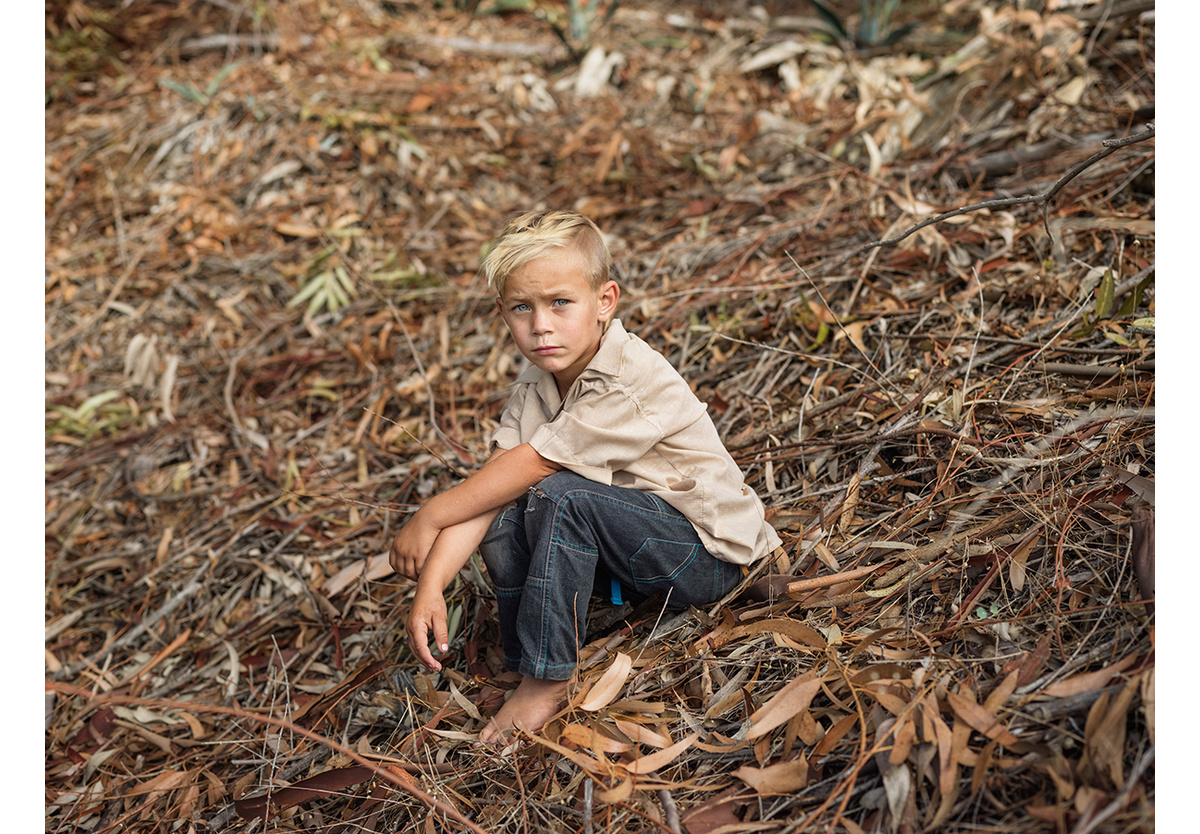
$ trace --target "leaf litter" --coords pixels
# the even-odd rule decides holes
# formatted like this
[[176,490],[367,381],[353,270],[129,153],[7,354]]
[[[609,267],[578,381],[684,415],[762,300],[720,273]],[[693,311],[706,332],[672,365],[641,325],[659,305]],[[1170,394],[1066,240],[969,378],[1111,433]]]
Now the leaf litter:
[[[1154,823],[1154,255],[1153,4],[1058,3],[1041,12],[972,0],[902,7],[891,47],[846,44],[792,9],[692,4],[557,4],[284,3],[252,16],[238,3],[95,3],[47,7],[46,461],[46,830],[105,832],[317,830],[644,831],[1152,830]],[[732,596],[704,610],[595,605],[568,704],[556,720],[500,751],[473,745],[473,737],[515,682],[502,672],[483,568],[472,564],[448,592],[452,646],[441,675],[422,673],[406,650],[401,621],[412,587],[388,573],[383,553],[409,511],[477,466],[519,361],[474,274],[484,247],[506,216],[536,204],[585,210],[609,235],[624,292],[623,318],[690,379],[786,544]]]

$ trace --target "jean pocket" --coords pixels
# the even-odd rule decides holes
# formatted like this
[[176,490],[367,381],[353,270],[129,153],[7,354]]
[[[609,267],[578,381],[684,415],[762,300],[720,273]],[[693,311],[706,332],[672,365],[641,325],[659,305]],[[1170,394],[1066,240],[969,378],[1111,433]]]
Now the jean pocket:
[[647,539],[642,545],[629,559],[630,574],[639,586],[671,583],[677,580],[695,560],[701,549],[698,545],[669,540]]

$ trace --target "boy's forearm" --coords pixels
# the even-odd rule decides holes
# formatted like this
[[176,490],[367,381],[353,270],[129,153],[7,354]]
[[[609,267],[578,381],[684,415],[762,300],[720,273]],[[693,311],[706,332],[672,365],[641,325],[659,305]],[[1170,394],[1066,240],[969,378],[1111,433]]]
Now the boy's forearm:
[[481,469],[457,485],[431,499],[419,511],[433,527],[443,530],[469,520],[483,513],[493,513],[524,494],[528,489],[564,467],[544,458],[526,443],[513,449],[492,456]]
[[465,564],[483,539],[499,510],[493,510],[441,530],[418,581],[418,588],[426,587],[439,593],[445,590]]

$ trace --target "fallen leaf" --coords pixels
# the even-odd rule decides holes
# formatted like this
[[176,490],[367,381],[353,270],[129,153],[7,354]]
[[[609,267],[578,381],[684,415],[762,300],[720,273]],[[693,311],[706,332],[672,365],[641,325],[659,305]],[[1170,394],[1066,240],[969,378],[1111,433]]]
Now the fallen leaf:
[[820,689],[822,678],[818,678],[815,671],[809,671],[788,683],[750,716],[751,730],[745,735],[748,740],[757,739],[786,722],[793,716],[807,708],[816,694]]
[[1017,739],[1007,729],[993,713],[989,712],[986,708],[967,697],[958,693],[947,691],[947,700],[956,714],[972,728],[988,737],[1006,746],[1010,746],[1017,743]]
[[594,728],[575,723],[564,726],[559,736],[560,740],[565,740],[596,753],[615,754],[627,752],[634,749],[634,745],[630,742],[623,742],[600,733]]
[[300,780],[289,786],[257,796],[235,800],[234,806],[238,815],[247,820],[257,817],[267,818],[272,808],[279,811],[312,799],[332,795],[348,787],[369,780],[374,774],[373,769],[360,765],[327,770],[310,777]]
[[751,787],[760,795],[764,796],[789,794],[800,790],[808,785],[808,764],[802,757],[792,760],[782,762],[762,768],[742,766],[732,774]]
[[743,637],[764,633],[772,633],[784,635],[803,645],[819,649],[824,649],[826,645],[826,640],[817,630],[800,621],[782,618],[775,618],[741,625],[733,627],[728,633],[727,641],[732,641]]
[[642,775],[655,771],[669,763],[693,745],[701,734],[697,732],[670,746],[634,760],[624,765],[629,772]]
[[1063,698],[1082,693],[1094,691],[1106,686],[1113,677],[1133,665],[1138,658],[1136,651],[1122,659],[1093,672],[1082,673],[1054,683],[1042,690],[1042,694],[1055,698]]
[[671,740],[665,736],[637,723],[614,718],[615,725],[633,742],[661,749],[670,746]]
[[318,238],[323,233],[321,229],[307,224],[295,223],[287,221],[281,221],[275,225],[275,231],[286,236],[302,238]]
[[366,581],[374,581],[389,575],[393,572],[387,554],[378,554],[341,569],[337,573],[325,580],[321,590],[328,597],[334,597],[354,581],[360,578]]
[[631,657],[619,651],[610,666],[596,683],[592,687],[579,706],[586,711],[596,711],[606,706],[616,698],[625,684],[631,670],[632,662]]

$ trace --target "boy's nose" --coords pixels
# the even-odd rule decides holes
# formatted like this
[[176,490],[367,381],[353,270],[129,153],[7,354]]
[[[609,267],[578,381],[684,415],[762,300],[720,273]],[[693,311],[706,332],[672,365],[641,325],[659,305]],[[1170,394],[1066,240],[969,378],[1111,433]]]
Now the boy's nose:
[[550,331],[550,316],[548,311],[539,310],[534,313],[532,324],[534,333],[539,334]]

